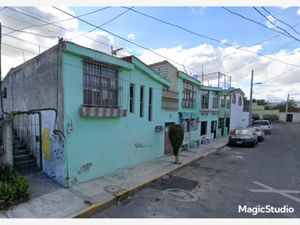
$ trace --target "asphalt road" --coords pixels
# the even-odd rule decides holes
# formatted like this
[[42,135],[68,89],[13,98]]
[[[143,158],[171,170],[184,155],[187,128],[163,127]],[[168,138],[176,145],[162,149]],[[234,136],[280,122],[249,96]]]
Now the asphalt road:
[[[93,217],[102,218],[300,218],[300,124],[273,125],[272,135],[266,137],[265,141],[252,148],[234,147],[226,147],[222,150],[197,161],[169,176],[156,182],[127,199],[104,210]],[[255,209],[269,207],[281,208],[281,213],[255,213]],[[239,211],[239,206],[244,207],[249,213]]]

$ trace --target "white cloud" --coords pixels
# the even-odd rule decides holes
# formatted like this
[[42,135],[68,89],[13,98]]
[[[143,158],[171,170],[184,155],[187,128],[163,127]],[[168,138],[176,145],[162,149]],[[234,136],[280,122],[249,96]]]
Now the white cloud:
[[[259,85],[255,86],[257,94],[254,96],[257,98],[266,98],[269,100],[284,100],[293,83],[295,96],[300,96],[300,69],[295,69],[291,71],[292,66],[287,66],[279,62],[270,60],[252,53],[237,50],[231,47],[216,47],[206,44],[202,44],[191,48],[183,48],[182,46],[178,46],[171,48],[152,49],[156,52],[170,59],[185,65],[185,69],[182,65],[175,64],[174,62],[169,61],[180,70],[186,69],[189,74],[202,73],[202,65],[203,63],[204,74],[207,74],[219,71],[228,75],[232,76],[232,86],[242,88],[248,97],[251,71],[253,68],[255,76],[255,82],[260,82],[269,79],[264,85]],[[267,55],[270,57],[294,64],[300,65],[300,48],[290,51],[282,50],[276,53]],[[164,60],[164,59],[148,51],[144,51],[140,56],[141,60],[148,64],[154,63]],[[207,76],[204,82],[205,85],[209,84],[213,85],[217,85],[217,73]],[[257,52],[262,49],[262,45],[251,46],[243,47],[243,49]],[[284,73],[277,77],[273,77],[281,73]]]
[[[115,48],[120,47],[114,42],[114,38],[110,35],[104,32],[98,31],[94,31],[87,34],[83,35],[87,31],[79,30],[79,23],[77,19],[71,19],[71,17],[51,7],[9,7],[1,11],[0,19],[3,26],[3,32],[4,34],[2,39],[3,47],[2,52],[3,56],[2,60],[3,60],[2,76],[5,76],[11,67],[15,67],[24,62],[23,57],[24,54],[26,61],[43,51],[58,43],[58,37],[62,37],[67,40],[73,37],[78,37],[71,40],[71,41],[84,46],[102,51],[110,54],[112,44]],[[75,13],[67,7],[58,7],[61,9],[75,16]],[[18,29],[24,29],[24,31],[30,33],[18,32],[14,32],[9,28]],[[64,19],[65,21],[48,25],[44,25],[47,23],[56,22]],[[52,38],[46,38],[37,35],[44,35],[54,37]],[[11,32],[12,37],[5,35]],[[31,16],[23,15],[27,14]]]
[[127,37],[128,39],[135,40],[136,38],[134,34],[133,33],[129,33]]
[[300,15],[300,7],[297,11],[297,14]]

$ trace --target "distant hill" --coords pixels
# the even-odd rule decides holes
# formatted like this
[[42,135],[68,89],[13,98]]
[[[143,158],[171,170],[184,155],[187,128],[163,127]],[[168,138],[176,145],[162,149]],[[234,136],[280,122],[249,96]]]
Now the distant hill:
[[[275,102],[270,102],[266,105],[272,107],[273,107],[281,103],[287,103],[284,101],[279,101]],[[298,104],[296,105],[300,107],[300,101],[295,101],[295,103]]]

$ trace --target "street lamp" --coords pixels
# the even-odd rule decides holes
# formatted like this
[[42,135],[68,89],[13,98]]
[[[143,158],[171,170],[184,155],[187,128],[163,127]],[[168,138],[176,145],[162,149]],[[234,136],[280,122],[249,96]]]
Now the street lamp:
[[250,94],[249,110],[249,125],[250,127],[252,125],[251,121],[252,123],[252,99],[253,85],[256,85],[262,84],[262,82],[255,83],[253,84],[253,80],[254,70],[252,70],[251,79]]

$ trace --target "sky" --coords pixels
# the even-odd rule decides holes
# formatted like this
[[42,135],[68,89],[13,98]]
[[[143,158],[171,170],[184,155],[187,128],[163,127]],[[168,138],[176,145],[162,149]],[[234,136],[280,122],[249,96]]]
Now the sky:
[[[168,60],[175,66],[192,76],[204,74],[204,85],[216,85],[217,71],[232,77],[232,86],[241,88],[249,98],[251,70],[254,70],[254,83],[263,82],[253,86],[253,97],[270,101],[285,101],[288,93],[295,101],[300,101],[300,7],[265,7],[266,11],[260,7],[255,8],[265,15],[264,17],[252,7],[227,7],[228,9],[245,17],[249,18],[261,24],[252,22],[231,13],[220,7],[107,7],[103,6],[91,7],[56,7],[76,16],[92,12],[94,13],[79,17],[105,30],[95,29],[95,28],[52,7],[4,7],[0,8],[0,19],[3,33],[2,44],[2,77],[4,77],[11,67],[15,67],[44,51],[57,43],[59,37],[110,54],[112,45],[114,49],[123,48],[118,52],[117,57],[122,57],[128,55],[135,55],[147,64]],[[179,26],[185,30],[166,24],[161,21],[167,22]],[[160,19],[160,22],[141,14],[141,13]],[[144,49],[125,40],[135,43],[146,48]],[[68,20],[64,22],[53,23],[62,20]],[[20,32],[14,30],[26,28]],[[229,78],[225,81],[228,86]],[[221,84],[224,84],[223,78]]]

